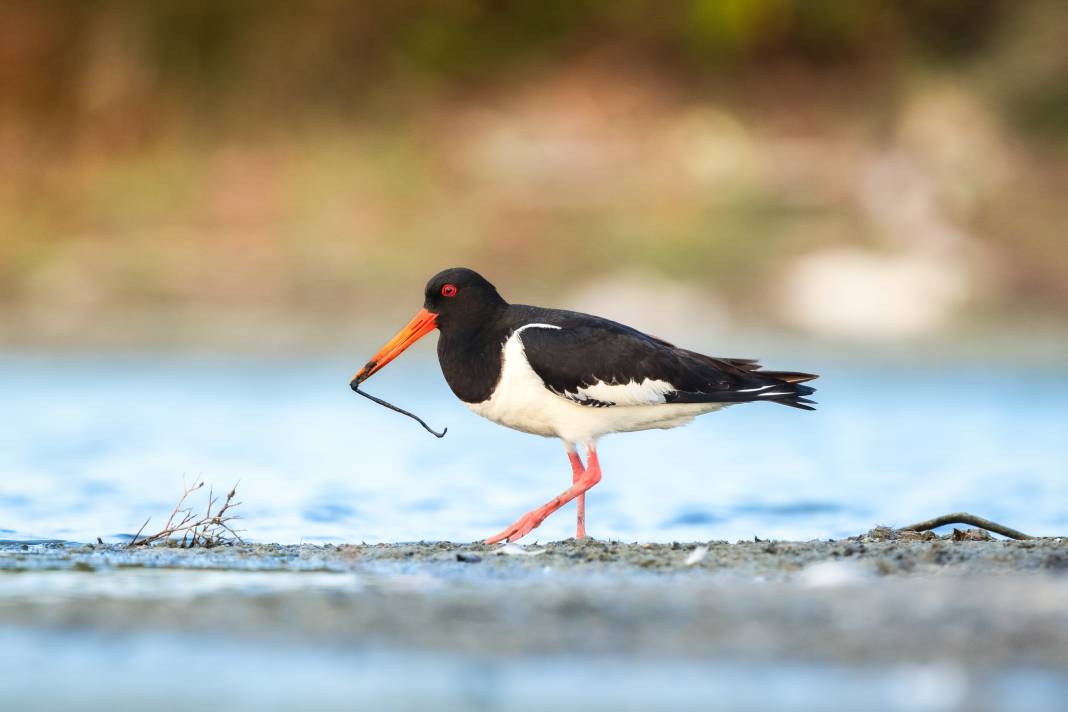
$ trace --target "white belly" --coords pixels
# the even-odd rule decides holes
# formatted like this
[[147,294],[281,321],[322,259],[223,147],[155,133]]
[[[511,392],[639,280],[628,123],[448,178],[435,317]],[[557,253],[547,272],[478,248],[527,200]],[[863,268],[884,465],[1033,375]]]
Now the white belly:
[[[503,346],[503,361],[500,379],[490,398],[480,403],[465,404],[475,413],[499,424],[528,433],[559,437],[571,443],[591,443],[601,436],[610,433],[675,427],[689,423],[695,416],[723,408],[725,403],[622,405],[603,407],[582,405],[550,391],[529,365],[519,335],[526,328],[557,328],[547,325],[527,325],[513,333]],[[635,384],[619,386],[599,384],[593,387],[599,398],[609,398],[611,389],[635,389]]]

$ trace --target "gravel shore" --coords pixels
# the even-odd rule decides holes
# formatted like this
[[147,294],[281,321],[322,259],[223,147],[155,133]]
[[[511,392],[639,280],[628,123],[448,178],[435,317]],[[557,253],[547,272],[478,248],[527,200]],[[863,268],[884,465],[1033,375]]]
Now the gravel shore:
[[1037,661],[1068,666],[1068,539],[1017,541],[955,541],[935,538],[889,539],[876,535],[841,541],[637,544],[571,540],[543,545],[492,547],[481,544],[429,543],[325,546],[239,545],[210,549],[144,548],[59,544],[8,544],[0,548],[0,571],[10,584],[0,596],[0,623],[55,627],[75,623],[106,629],[155,628],[303,638],[509,654],[574,650],[647,654],[793,656],[831,660],[882,660],[950,657],[973,662]]
[[0,627],[45,635],[72,629],[119,636],[152,632],[255,645],[305,645],[332,650],[411,651],[420,655],[520,661],[546,656],[582,656],[585,660],[698,661],[764,666],[803,663],[855,669],[859,666],[952,665],[969,679],[957,701],[977,696],[989,670],[1040,670],[1057,694],[1068,688],[1068,538],[1003,541],[927,537],[894,538],[894,532],[876,530],[865,536],[841,541],[636,544],[592,540],[492,547],[481,544],[427,543],[333,546],[249,544],[204,549],[150,548],[52,543],[8,543],[0,546]]

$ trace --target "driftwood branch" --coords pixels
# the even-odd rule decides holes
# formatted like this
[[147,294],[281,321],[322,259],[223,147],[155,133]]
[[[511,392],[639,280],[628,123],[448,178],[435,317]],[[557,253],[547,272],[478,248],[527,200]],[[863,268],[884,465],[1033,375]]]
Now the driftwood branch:
[[182,494],[162,530],[142,538],[141,535],[148,523],[148,519],[135,536],[126,546],[129,548],[148,545],[182,535],[180,547],[194,547],[199,546],[210,547],[226,543],[231,540],[243,541],[230,523],[238,517],[230,511],[242,503],[233,501],[236,495],[236,485],[231,489],[220,507],[213,512],[219,500],[209,488],[207,508],[203,516],[196,515],[191,506],[186,506],[186,502],[191,494],[203,488],[205,482],[199,481],[190,486],[184,486]]
[[899,531],[913,531],[917,532],[931,530],[949,524],[965,524],[981,528],[1006,537],[1017,540],[1025,540],[1033,537],[1006,526],[966,512],[955,512],[899,528]]

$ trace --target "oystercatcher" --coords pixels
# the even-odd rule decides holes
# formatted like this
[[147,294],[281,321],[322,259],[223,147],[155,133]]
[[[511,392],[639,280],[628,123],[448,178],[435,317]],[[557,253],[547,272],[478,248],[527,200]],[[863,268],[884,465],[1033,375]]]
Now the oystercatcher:
[[[527,513],[486,542],[516,541],[538,527],[546,517],[577,497],[577,539],[585,536],[585,493],[602,479],[595,445],[601,436],[612,433],[681,426],[701,415],[736,403],[766,401],[812,411],[814,388],[800,384],[818,377],[808,373],[760,370],[757,360],[711,357],[681,348],[614,321],[578,312],[506,303],[492,284],[470,268],[451,268],[434,275],[426,285],[424,308],[359,371],[349,384],[354,389],[435,327],[440,331],[437,350],[443,374],[453,393],[472,411],[495,422],[523,432],[562,439],[572,467],[572,486],[544,505]],[[576,448],[585,447],[585,463]]]

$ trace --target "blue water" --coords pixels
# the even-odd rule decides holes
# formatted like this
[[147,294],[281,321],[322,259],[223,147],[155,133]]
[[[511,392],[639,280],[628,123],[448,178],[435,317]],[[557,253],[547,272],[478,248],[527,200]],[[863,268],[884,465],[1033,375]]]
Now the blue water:
[[[234,357],[85,356],[73,357],[14,355],[0,359],[0,538],[112,539],[136,531],[152,515],[149,531],[167,517],[185,482],[201,478],[223,490],[238,482],[240,525],[250,540],[287,542],[467,541],[488,536],[570,485],[571,471],[559,442],[507,430],[477,417],[457,402],[444,384],[436,364],[415,354],[399,360],[368,383],[369,391],[417,412],[434,427],[449,426],[448,436],[437,441],[412,421],[355,396],[346,386],[359,359],[266,361]],[[599,448],[605,478],[587,497],[588,530],[594,537],[641,541],[842,537],[882,524],[901,525],[949,511],[968,510],[1035,534],[1068,534],[1068,371],[933,367],[916,368],[790,362],[822,373],[815,414],[768,404],[738,406],[705,416],[686,428],[606,437]],[[574,532],[573,508],[549,518],[527,541],[565,538]]]
[[415,651],[331,649],[286,641],[284,645],[150,633],[118,636],[83,632],[60,634],[0,628],[5,645],[0,651],[0,667],[6,674],[0,698],[3,709],[34,710],[76,709],[93,710],[193,709],[209,701],[213,708],[231,710],[473,710],[542,711],[549,705],[556,709],[605,710],[852,710],[934,712],[966,709],[1062,711],[1068,683],[1061,671],[1013,667],[978,672],[946,663],[845,666],[798,661],[775,664],[749,661],[611,657],[585,655],[497,657],[456,654],[445,656]]

